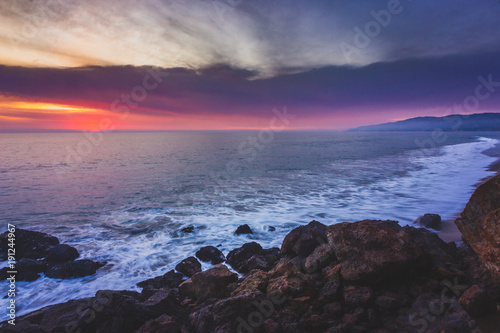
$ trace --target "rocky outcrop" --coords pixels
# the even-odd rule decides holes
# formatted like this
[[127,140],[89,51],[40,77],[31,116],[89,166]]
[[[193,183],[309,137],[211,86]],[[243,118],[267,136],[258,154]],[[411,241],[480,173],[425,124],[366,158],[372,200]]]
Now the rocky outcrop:
[[192,277],[195,273],[201,272],[201,265],[195,257],[188,257],[175,266],[175,269],[181,273],[188,277]]
[[[15,229],[16,245],[16,250],[15,257],[17,261],[15,265],[17,272],[16,279],[19,281],[32,281],[36,280],[40,277],[40,273],[44,273],[47,277],[60,279],[75,278],[91,275],[96,273],[97,269],[105,265],[105,263],[99,263],[88,259],[73,261],[80,256],[77,249],[66,244],[60,244],[58,238],[44,233],[20,229]],[[3,255],[7,253],[7,239],[8,231],[0,235],[0,249]],[[0,270],[0,279],[7,279],[9,269],[5,267]]]
[[460,217],[455,222],[461,233],[464,241],[471,247],[488,270],[499,282],[500,280],[500,176],[499,174],[478,187],[471,197]]
[[[226,262],[244,275],[240,277],[222,263],[202,272],[196,272],[188,279],[182,282],[182,274],[170,271],[165,274],[138,284],[143,289],[141,293],[126,291],[99,291],[95,297],[50,306],[19,318],[16,326],[0,324],[1,332],[60,332],[69,330],[83,332],[195,332],[203,333],[220,332],[461,332],[479,332],[477,321],[484,313],[496,313],[496,304],[500,299],[492,297],[485,287],[468,268],[471,260],[469,251],[444,242],[434,233],[422,228],[402,227],[395,221],[364,220],[327,226],[315,221],[293,230],[285,237],[281,249],[264,249],[255,241],[229,252]],[[207,257],[199,255],[209,261],[214,251],[210,247]],[[182,261],[190,268],[194,257]]]
[[249,234],[253,234],[253,232],[250,227],[246,224],[242,225],[241,225],[236,229],[235,233],[236,235]]

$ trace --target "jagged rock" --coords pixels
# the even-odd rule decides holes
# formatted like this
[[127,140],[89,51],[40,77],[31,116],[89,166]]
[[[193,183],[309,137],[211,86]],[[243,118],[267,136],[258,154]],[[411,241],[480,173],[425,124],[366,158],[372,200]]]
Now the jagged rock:
[[462,294],[458,301],[461,306],[471,315],[474,316],[483,315],[496,312],[496,305],[494,301],[490,298],[486,290],[482,289],[477,285],[473,285]]
[[241,225],[236,229],[235,233],[236,235],[247,234],[253,234],[253,232],[250,227],[246,224],[242,225]]
[[76,248],[70,246],[66,244],[58,244],[50,249],[47,254],[45,261],[50,264],[55,264],[67,262],[72,261],[79,257],[79,253]]
[[423,332],[428,333],[455,332],[472,332],[476,327],[476,323],[455,299],[450,299],[434,293],[424,293],[416,299],[408,313],[400,315],[397,320],[398,332],[419,333]]
[[77,278],[95,274],[97,270],[105,264],[100,263],[87,259],[83,259],[70,262],[63,263],[61,264],[57,264],[49,268],[45,273],[47,277],[60,279]]
[[262,292],[266,290],[269,278],[267,273],[261,270],[254,270],[248,274],[245,278],[232,293],[231,296],[235,296],[242,292],[251,291],[260,291]]
[[181,284],[183,276],[179,273],[176,273],[173,269],[163,275],[140,282],[136,285],[145,289],[149,289],[176,288]]
[[[195,332],[201,333],[224,332],[258,332],[264,321],[265,317],[271,315],[274,311],[274,304],[270,301],[264,299],[262,293],[258,292],[249,292],[218,301],[213,304],[199,308],[190,315],[190,322]],[[264,311],[270,312],[270,315],[264,314],[260,311],[258,306],[265,306]]]
[[412,229],[401,228],[396,221],[383,221],[365,220],[360,222],[335,224],[326,228],[329,242],[332,244],[335,254],[341,265],[341,275],[343,279],[352,283],[372,285],[390,280],[396,280],[416,272],[421,274],[433,266],[429,255],[413,241]]
[[220,250],[213,246],[207,246],[200,248],[196,253],[196,257],[200,260],[206,262],[210,262],[215,265],[224,262],[226,259],[224,255]]
[[237,271],[241,273],[245,273],[249,272],[250,268],[248,265],[248,261],[254,256],[258,256],[263,254],[263,249],[257,242],[245,243],[242,247],[230,251],[227,257],[227,262]]
[[421,216],[414,221],[413,224],[437,230],[440,228],[441,224],[441,216],[437,214],[423,214],[425,215]]
[[496,278],[500,282],[500,176],[499,174],[477,188],[471,197],[460,217],[455,222],[460,231],[465,242],[469,244],[483,263]]
[[[21,229],[15,229],[16,259],[19,260],[23,258],[37,259],[44,258],[52,247],[59,244],[58,238],[44,233]],[[0,255],[6,260],[8,245],[8,232],[5,232],[0,235]]]
[[326,226],[319,222],[315,221],[311,221],[310,223],[304,226],[300,226],[292,230],[285,238],[282,244],[281,250],[281,254],[295,256],[293,255],[307,256],[312,253],[317,246],[327,242],[327,238],[325,230]]
[[221,298],[228,295],[227,287],[230,284],[237,281],[237,275],[229,270],[225,265],[219,264],[212,268],[202,272],[195,274],[189,279],[180,284],[179,288],[179,292],[184,295],[197,299],[217,298]]
[[182,326],[175,320],[175,318],[165,314],[157,318],[151,320],[147,322],[138,329],[135,333],[181,333]]
[[195,257],[188,257],[175,266],[175,269],[183,274],[188,277],[192,277],[195,273],[201,272],[201,265]]
[[[15,264],[15,271],[17,271],[16,278],[17,281],[27,281],[29,282],[37,280],[41,275],[37,274],[43,272],[46,268],[46,264],[42,261],[27,258],[23,258]],[[6,273],[12,270],[8,267],[0,269],[0,279],[4,280],[8,278],[10,274]]]
[[360,307],[366,307],[372,301],[373,297],[373,291],[370,287],[354,286],[350,286],[345,288],[343,292],[344,300],[345,304],[353,308]]

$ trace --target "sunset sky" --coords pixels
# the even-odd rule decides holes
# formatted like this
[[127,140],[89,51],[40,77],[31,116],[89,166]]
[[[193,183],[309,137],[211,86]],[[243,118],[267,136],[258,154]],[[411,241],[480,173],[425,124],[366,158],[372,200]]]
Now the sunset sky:
[[460,107],[469,96],[474,96],[482,78],[500,83],[500,34],[498,30],[500,7],[499,1],[365,0],[354,1],[230,0],[2,0],[0,4],[0,132],[64,130],[110,130],[258,129],[268,127],[274,109],[285,110],[295,116],[288,129],[342,129],[421,116],[441,116],[454,113],[499,112],[500,86],[472,108]]

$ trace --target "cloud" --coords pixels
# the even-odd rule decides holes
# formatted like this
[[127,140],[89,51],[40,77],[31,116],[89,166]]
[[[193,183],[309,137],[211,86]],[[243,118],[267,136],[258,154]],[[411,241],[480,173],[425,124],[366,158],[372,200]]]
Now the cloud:
[[[349,124],[364,124],[419,115],[443,115],[458,111],[453,109],[454,104],[462,104],[465,98],[475,93],[479,76],[500,82],[500,52],[459,56],[409,59],[392,62],[381,62],[362,67],[340,66],[328,66],[300,73],[284,74],[266,78],[252,79],[256,72],[237,68],[222,64],[199,69],[173,68],[167,69],[127,66],[69,68],[65,69],[0,66],[0,93],[12,99],[50,102],[104,110],[120,113],[118,106],[128,107],[131,113],[157,117],[196,116],[201,117],[249,117],[267,119],[272,109],[285,106],[300,119],[344,119],[334,128],[340,128]],[[143,98],[137,89],[143,85],[145,77],[151,77],[153,70],[161,73],[161,82]],[[476,111],[497,111],[500,100],[500,87],[498,91],[482,102]],[[127,100],[137,105],[131,108]],[[134,100],[134,88],[136,92],[138,99]]]
[[[220,63],[257,72],[257,78],[309,70],[314,68],[349,64],[339,45],[343,43],[353,44],[356,26],[363,31],[367,23],[375,19],[371,13],[386,10],[391,0],[330,1],[314,0],[301,2],[289,0],[182,0],[124,0],[50,1],[5,0],[0,3],[0,45],[10,51],[0,54],[0,63],[34,67],[59,67],[123,65],[197,68],[210,67]],[[500,34],[495,34],[500,5],[493,1],[479,4],[464,0],[437,3],[430,0],[409,1],[400,0],[401,13],[392,16],[390,23],[353,56],[351,64],[361,66],[384,61],[392,61],[418,57],[432,57],[500,51]]]

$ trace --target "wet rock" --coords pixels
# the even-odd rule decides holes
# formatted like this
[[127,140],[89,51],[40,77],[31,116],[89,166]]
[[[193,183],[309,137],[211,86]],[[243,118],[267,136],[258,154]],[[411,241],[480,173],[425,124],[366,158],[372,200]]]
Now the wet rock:
[[[59,244],[58,238],[44,233],[21,229],[15,229],[16,259],[19,260],[23,258],[37,259],[44,258],[52,247]],[[5,232],[0,235],[0,255],[6,260],[7,258],[8,242],[8,232]]]
[[340,223],[326,227],[328,239],[334,250],[336,257],[341,263],[341,277],[349,282],[370,285],[400,279],[415,272],[421,274],[432,267],[430,256],[414,242],[412,234],[406,229],[401,228],[396,221],[383,221],[365,220],[360,222],[350,223]]
[[350,286],[345,288],[343,292],[344,300],[345,304],[350,307],[354,308],[359,307],[365,307],[369,305],[373,298],[373,291],[370,287],[358,286]]
[[201,265],[195,257],[188,257],[175,266],[175,269],[183,274],[188,277],[190,277],[199,272],[201,272]]
[[[189,317],[194,332],[204,333],[221,332],[260,332],[266,315],[261,313],[258,308],[265,300],[261,292],[250,292],[227,298],[206,306],[202,306],[191,314]],[[273,303],[267,300],[266,307],[266,311],[274,312],[274,307]]]
[[163,275],[140,282],[136,285],[146,290],[152,290],[166,288],[170,289],[173,288],[177,288],[182,282],[183,275],[172,270]]
[[437,214],[425,214],[416,219],[413,223],[414,224],[428,228],[439,230],[439,229],[441,225],[441,216]]
[[494,301],[490,298],[486,290],[481,288],[477,285],[473,285],[462,294],[458,301],[459,303],[470,315],[475,316],[483,315],[496,312],[496,305]]
[[189,227],[185,227],[181,229],[182,232],[187,233],[192,233],[194,231],[194,227],[192,226],[187,226]]
[[200,260],[206,262],[210,262],[215,265],[224,262],[226,259],[224,255],[220,250],[213,246],[207,246],[200,248],[196,253],[196,257]]
[[87,259],[83,259],[70,262],[63,263],[61,264],[57,264],[49,268],[45,273],[47,277],[60,279],[77,278],[95,274],[97,270],[105,264],[96,262]]
[[79,254],[76,248],[70,246],[66,244],[58,244],[50,249],[47,254],[45,261],[50,264],[55,264],[67,262],[72,261],[79,257]]
[[137,333],[181,333],[181,325],[176,321],[174,317],[165,314],[157,318],[151,320],[147,322],[139,328],[136,332]]
[[408,312],[399,316],[397,320],[398,331],[405,331],[409,333],[425,332],[428,333],[453,332],[472,332],[476,327],[476,323],[455,299],[444,298],[440,295],[432,293],[424,293],[417,298]]
[[252,291],[258,291],[262,292],[266,290],[269,278],[267,273],[263,271],[259,270],[254,270],[248,274],[245,278],[232,293],[232,296],[235,296],[242,292]]
[[257,256],[262,255],[263,251],[262,247],[256,242],[245,243],[242,247],[230,251],[227,257],[227,262],[237,271],[241,273],[245,273],[249,272],[248,262],[253,256]]
[[246,224],[242,225],[241,225],[236,229],[235,233],[236,235],[247,234],[253,234],[253,232],[250,227]]
[[272,232],[276,230],[277,229],[273,226],[268,226],[268,231]]
[[226,289],[230,283],[236,282],[238,278],[236,274],[230,271],[225,265],[220,264],[205,271],[194,274],[191,278],[183,282],[179,287],[179,292],[183,295],[196,299],[221,298],[227,296],[228,292]]
[[325,230],[326,226],[319,222],[315,221],[311,221],[309,224],[295,228],[286,236],[282,244],[281,250],[281,254],[295,256],[295,255],[306,256],[312,253],[317,246],[327,242],[327,238]]
[[500,175],[497,175],[486,182],[477,188],[471,197],[460,217],[455,222],[460,231],[465,242],[469,244],[481,261],[494,276],[500,282]]
[[[37,280],[41,276],[37,273],[43,272],[46,268],[46,264],[42,261],[27,258],[23,258],[15,264],[15,271],[17,271],[16,278],[17,281],[25,281],[29,282]],[[0,279],[3,280],[7,279],[11,275],[7,272],[12,270],[8,267],[0,269]]]

